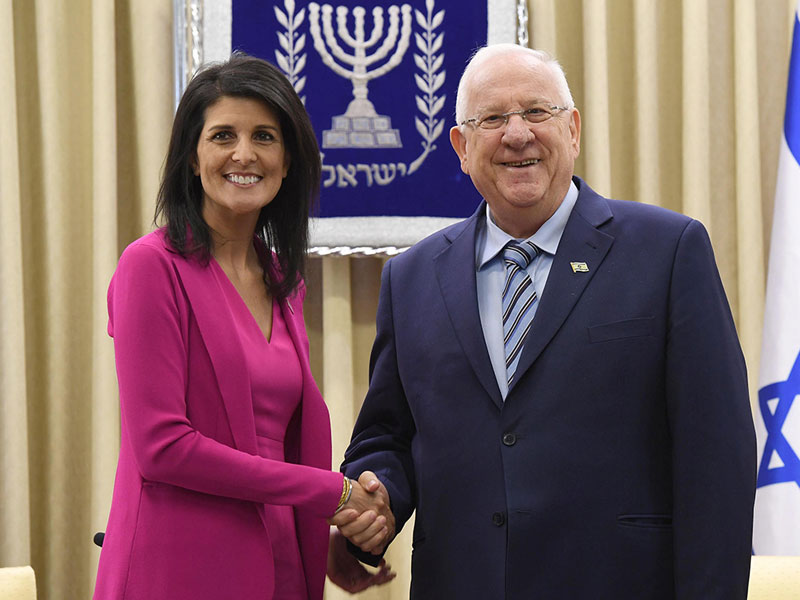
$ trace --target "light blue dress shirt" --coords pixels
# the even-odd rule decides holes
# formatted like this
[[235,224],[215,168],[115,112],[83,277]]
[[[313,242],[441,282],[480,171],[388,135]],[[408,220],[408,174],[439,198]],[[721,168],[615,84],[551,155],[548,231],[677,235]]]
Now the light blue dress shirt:
[[[496,379],[503,399],[507,396],[508,388],[503,337],[502,314],[502,292],[505,282],[505,267],[501,251],[509,241],[515,239],[494,223],[487,204],[486,218],[478,227],[475,245],[478,302],[482,329]],[[578,196],[577,188],[572,181],[569,190],[556,212],[528,239],[543,251],[526,269],[531,278],[538,298],[542,296],[556,251],[569,218]],[[539,303],[537,301],[531,310],[536,311]],[[536,327],[535,318],[532,327]]]

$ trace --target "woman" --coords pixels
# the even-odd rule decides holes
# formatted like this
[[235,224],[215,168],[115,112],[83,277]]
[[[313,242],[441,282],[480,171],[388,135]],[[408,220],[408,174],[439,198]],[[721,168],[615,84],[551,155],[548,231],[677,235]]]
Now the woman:
[[[328,518],[341,508],[368,509],[370,495],[359,485],[332,471],[329,415],[311,375],[302,312],[304,267],[309,209],[318,192],[321,169],[317,144],[306,112],[290,84],[274,66],[253,57],[234,55],[229,61],[201,71],[188,85],[176,113],[155,215],[166,226],[132,243],[123,253],[108,292],[109,333],[114,339],[121,408],[121,447],[110,516],[100,560],[95,595],[96,599],[321,599],[329,540]],[[354,591],[393,578],[387,566],[372,576],[340,551],[345,545],[331,532],[331,547],[337,550],[335,579]],[[379,516],[371,527],[376,536],[385,533],[385,520]]]

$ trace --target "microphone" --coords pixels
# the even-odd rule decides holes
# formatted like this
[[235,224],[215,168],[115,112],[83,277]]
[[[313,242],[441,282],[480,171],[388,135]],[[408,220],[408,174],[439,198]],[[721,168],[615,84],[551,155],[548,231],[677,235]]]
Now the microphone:
[[95,545],[99,546],[97,547],[102,547],[103,545],[105,534],[104,532],[97,532],[93,537],[93,541]]

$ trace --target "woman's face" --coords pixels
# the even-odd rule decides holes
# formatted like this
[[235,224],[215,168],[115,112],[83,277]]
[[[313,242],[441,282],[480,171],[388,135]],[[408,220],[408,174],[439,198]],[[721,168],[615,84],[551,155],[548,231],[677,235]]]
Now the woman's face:
[[207,223],[236,220],[244,216],[258,217],[260,210],[274,199],[289,169],[290,158],[285,148],[279,121],[274,112],[262,101],[249,98],[223,96],[205,110],[205,120],[196,149],[196,157],[192,165],[194,173],[201,178],[203,193],[202,214]]

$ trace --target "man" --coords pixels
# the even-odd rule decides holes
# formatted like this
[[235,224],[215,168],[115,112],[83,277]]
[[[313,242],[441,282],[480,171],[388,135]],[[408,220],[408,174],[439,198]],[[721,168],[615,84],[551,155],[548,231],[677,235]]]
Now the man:
[[[755,477],[755,444],[743,358],[708,236],[700,222],[657,207],[602,198],[572,172],[580,146],[580,120],[561,67],[545,54],[509,44],[482,48],[467,67],[460,82],[451,141],[463,168],[485,200],[471,218],[433,235],[387,263],[383,273],[369,388],[343,467],[349,477],[377,477],[399,530],[415,509],[411,597],[419,599],[746,599]],[[383,551],[384,520],[341,523],[342,532],[366,550]]]

